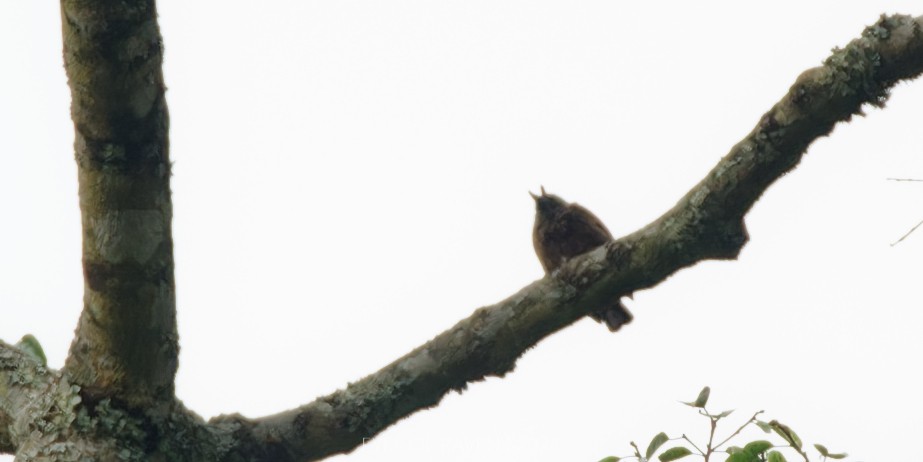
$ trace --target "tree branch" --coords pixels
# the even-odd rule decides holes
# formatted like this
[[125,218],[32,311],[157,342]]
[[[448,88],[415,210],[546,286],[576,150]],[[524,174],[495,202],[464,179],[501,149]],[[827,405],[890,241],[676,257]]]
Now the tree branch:
[[9,427],[12,423],[12,417],[8,414],[0,410],[0,454],[14,454],[17,446],[13,444],[11,436],[9,433]]
[[883,107],[889,89],[897,80],[913,78],[923,72],[923,17],[884,16],[844,49],[836,50],[822,65],[801,74],[782,100],[764,115],[756,127],[723,158],[713,170],[669,211],[645,228],[568,262],[560,271],[530,285],[500,303],[480,309],[457,325],[372,375],[302,407],[253,421],[237,415],[214,418],[214,424],[235,426],[239,443],[228,459],[297,461],[316,460],[338,453],[346,453],[410,413],[436,405],[449,390],[463,390],[467,383],[510,373],[519,355],[547,336],[622,295],[653,286],[679,270],[703,260],[736,258],[748,238],[743,217],[769,185],[796,166],[812,141],[829,133],[837,122],[849,120],[866,103]]
[[33,430],[30,419],[35,413],[30,411],[36,408],[37,403],[41,403],[55,379],[55,374],[40,364],[34,359],[17,348],[0,341],[0,453],[15,453],[20,444]]
[[13,442],[10,427],[13,422],[12,416],[16,414],[16,409],[11,406],[11,401],[10,396],[13,392],[7,384],[12,383],[13,379],[12,374],[18,374],[21,366],[20,362],[22,354],[21,352],[17,352],[15,348],[0,341],[0,454],[6,453],[11,454],[15,452],[16,446]]
[[170,168],[167,137],[168,122],[161,68],[162,46],[153,0],[118,2],[99,0],[65,0],[61,1],[65,65],[72,96],[71,113],[76,132],[75,143],[83,231],[84,307],[64,370],[72,382],[81,385],[84,397],[95,401],[114,396],[132,406],[146,407],[153,401],[164,403],[172,401],[178,349],[176,326],[171,224],[172,210],[169,186]]

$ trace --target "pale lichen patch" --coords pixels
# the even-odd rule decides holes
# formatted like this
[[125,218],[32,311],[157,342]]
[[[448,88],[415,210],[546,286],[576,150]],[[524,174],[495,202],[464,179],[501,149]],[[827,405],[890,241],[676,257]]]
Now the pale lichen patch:
[[438,365],[438,364],[430,354],[429,349],[424,349],[402,361],[400,365],[400,371],[405,372],[412,375],[416,375],[424,371],[434,370]]

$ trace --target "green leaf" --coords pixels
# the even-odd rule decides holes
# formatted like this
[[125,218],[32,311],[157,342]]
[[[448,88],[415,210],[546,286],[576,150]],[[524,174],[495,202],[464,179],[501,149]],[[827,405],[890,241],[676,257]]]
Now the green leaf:
[[814,444],[814,446],[822,456],[827,457],[828,455],[828,451],[826,447],[820,444]]
[[759,462],[758,456],[749,453],[745,451],[741,451],[730,455],[725,462]]
[[744,451],[749,453],[753,455],[760,455],[768,450],[774,446],[771,442],[764,440],[758,440],[747,444],[744,448]]
[[710,392],[710,387],[706,386],[700,392],[698,396],[694,402],[682,402],[685,404],[694,407],[699,408],[703,408],[706,404],[709,398]]
[[599,462],[619,462],[621,459],[618,457],[614,456],[610,456],[600,460]]
[[766,433],[771,433],[772,431],[772,427],[766,422],[758,420],[757,421],[756,419],[755,424]]
[[735,454],[740,452],[744,452],[742,448],[737,446],[731,446],[727,448],[726,452],[729,454]]
[[16,347],[23,351],[37,361],[43,366],[47,366],[47,360],[42,347],[36,338],[31,334],[25,334],[22,338],[16,345]]
[[645,458],[650,459],[655,452],[669,439],[667,435],[663,432],[661,432],[654,437],[651,441],[647,449],[645,454]]
[[710,395],[710,387],[706,386],[700,392],[695,402],[696,407],[702,408],[706,405]]
[[831,454],[827,448],[823,445],[819,444],[814,444],[814,446],[822,456],[827,457],[833,459],[842,459],[847,457],[848,453],[839,453]]
[[802,442],[795,432],[789,427],[773,419],[769,424],[773,430],[789,443],[792,446],[800,450],[802,447]]
[[667,462],[674,461],[692,454],[692,453],[689,449],[685,447],[680,446],[671,448],[663,452],[658,458],[662,462]]
[[781,453],[777,451],[772,451],[768,453],[767,462],[787,462],[787,461]]

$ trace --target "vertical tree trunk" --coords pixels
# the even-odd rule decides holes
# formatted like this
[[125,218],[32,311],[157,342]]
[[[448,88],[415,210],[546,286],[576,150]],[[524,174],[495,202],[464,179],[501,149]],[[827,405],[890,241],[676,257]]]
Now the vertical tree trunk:
[[172,207],[169,187],[168,120],[161,66],[163,49],[153,0],[112,1],[98,0],[61,0],[65,65],[72,96],[71,112],[75,127],[75,149],[79,172],[79,192],[83,231],[84,307],[65,368],[72,381],[82,387],[86,398],[116,397],[132,405],[147,405],[153,400],[165,402],[173,396],[173,382],[177,365],[178,343],[175,318],[175,296],[171,228]]

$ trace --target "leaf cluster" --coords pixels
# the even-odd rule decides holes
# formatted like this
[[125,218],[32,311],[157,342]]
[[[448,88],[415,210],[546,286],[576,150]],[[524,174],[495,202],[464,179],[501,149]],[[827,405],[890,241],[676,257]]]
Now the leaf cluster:
[[[697,409],[699,414],[708,419],[710,428],[708,441],[700,446],[696,444],[684,434],[679,437],[671,438],[664,432],[659,433],[653,437],[643,454],[634,442],[629,442],[633,449],[633,454],[625,457],[611,456],[603,458],[598,462],[617,462],[631,460],[646,462],[652,461],[655,454],[660,462],[671,462],[692,455],[702,456],[705,462],[715,460],[717,454],[727,455],[723,462],[788,462],[783,452],[794,453],[806,462],[810,462],[809,456],[804,450],[802,440],[790,427],[776,420],[767,422],[757,418],[765,411],[759,411],[724,439],[716,443],[715,439],[718,423],[732,414],[733,410],[723,411],[717,414],[709,412],[706,408],[710,395],[710,387],[706,386],[700,392],[695,400],[681,403]],[[774,434],[782,442],[778,444],[762,439],[750,441],[742,446],[727,445],[732,439],[739,438],[742,431],[752,424],[768,434]],[[832,459],[843,459],[847,457],[847,453],[832,453],[823,445],[814,443],[814,447],[820,455],[822,462]],[[677,444],[660,451],[666,443],[677,440]]]

